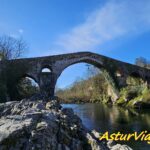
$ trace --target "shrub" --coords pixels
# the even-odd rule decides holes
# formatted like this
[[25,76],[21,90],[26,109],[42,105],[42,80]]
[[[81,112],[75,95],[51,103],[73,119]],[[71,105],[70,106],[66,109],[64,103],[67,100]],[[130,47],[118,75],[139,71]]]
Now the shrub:
[[150,104],[150,89],[148,89],[144,91],[143,94],[143,101],[145,102],[149,102]]

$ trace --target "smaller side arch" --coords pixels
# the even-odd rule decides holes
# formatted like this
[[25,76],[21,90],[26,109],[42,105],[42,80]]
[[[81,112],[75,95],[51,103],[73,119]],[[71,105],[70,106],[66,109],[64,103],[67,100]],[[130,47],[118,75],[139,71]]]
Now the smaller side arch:
[[145,78],[144,78],[142,73],[137,71],[135,71],[131,72],[129,75],[128,73],[127,80],[126,81],[127,85],[133,85],[134,86],[138,84],[139,85],[146,83],[145,82]]
[[9,90],[8,88],[9,92],[8,90],[10,100],[20,100],[24,98],[27,98],[39,92],[39,83],[37,79],[35,79],[37,78],[33,76],[28,74],[23,74],[19,76],[13,80],[14,84],[7,83],[9,84]]
[[44,73],[52,73],[52,68],[48,65],[44,65],[41,69],[41,71],[39,72]]
[[142,78],[141,74],[138,72],[133,72],[129,74],[129,76],[137,78]]
[[27,74],[23,74],[20,78],[19,76],[19,80],[23,79],[21,78],[27,78],[25,77],[30,78],[32,79],[39,84],[38,82],[38,78],[33,75],[26,73]]

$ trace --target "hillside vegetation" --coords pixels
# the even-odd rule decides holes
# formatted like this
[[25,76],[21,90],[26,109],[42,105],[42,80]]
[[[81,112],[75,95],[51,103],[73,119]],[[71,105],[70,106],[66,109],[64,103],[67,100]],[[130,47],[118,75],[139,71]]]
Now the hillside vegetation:
[[102,74],[98,74],[97,76],[91,77],[87,79],[75,81],[71,86],[65,89],[61,89],[57,90],[56,94],[60,99],[62,102],[69,103],[73,103],[90,102],[97,102],[102,101],[108,99],[107,94],[107,89],[108,85],[104,78]]
[[126,81],[127,85],[127,86],[121,89],[120,90],[119,97],[114,103],[111,97],[111,92],[110,94],[111,87],[107,81],[106,80],[102,72],[98,72],[98,70],[92,67],[87,71],[92,72],[91,70],[96,70],[95,74],[91,74],[87,79],[80,80],[82,79],[76,81],[69,87],[65,89],[59,89],[55,92],[61,102],[64,103],[87,103],[85,102],[95,103],[99,102],[113,104],[121,106],[138,108],[145,107],[150,107],[150,90],[148,84],[138,77],[133,77],[129,76]]

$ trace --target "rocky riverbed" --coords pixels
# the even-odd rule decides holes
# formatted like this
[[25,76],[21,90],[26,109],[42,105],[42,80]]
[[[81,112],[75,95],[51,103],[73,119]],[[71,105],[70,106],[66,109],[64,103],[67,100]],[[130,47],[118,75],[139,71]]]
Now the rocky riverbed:
[[115,150],[131,150],[131,148],[125,145],[116,144],[110,141],[98,141],[99,135],[96,131],[89,131],[83,126],[82,122],[78,116],[74,114],[73,110],[68,108],[62,108],[60,104],[56,100],[48,101],[38,100],[24,99],[20,102],[16,101],[8,102],[0,104],[0,150],[110,150],[108,149]]

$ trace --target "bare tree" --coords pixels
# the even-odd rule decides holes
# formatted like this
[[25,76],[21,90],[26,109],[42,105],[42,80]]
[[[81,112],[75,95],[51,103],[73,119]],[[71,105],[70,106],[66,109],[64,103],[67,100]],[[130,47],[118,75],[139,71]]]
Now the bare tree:
[[147,60],[145,58],[141,57],[137,58],[136,57],[135,63],[137,66],[146,67],[147,63]]
[[142,57],[138,57],[140,58],[136,58],[135,63],[137,66],[144,67],[148,69],[150,69],[150,61]]
[[19,39],[8,36],[0,36],[0,60],[6,60],[15,59],[21,57],[23,53],[24,53],[27,48],[26,44],[22,38],[19,38]]
[[[21,57],[24,53],[27,48],[26,44],[22,38],[15,38],[8,36],[0,36],[0,61],[7,60],[15,59]],[[12,83],[11,76],[10,66],[8,66],[6,65],[2,71],[0,73],[1,78],[0,83],[0,102],[3,101],[13,100],[11,99],[14,97],[19,97],[17,93],[18,93],[17,84],[21,84],[22,83],[16,83],[16,84]],[[21,87],[24,85],[20,85]],[[15,68],[11,69],[14,70]],[[9,74],[8,72],[9,70]]]
[[101,70],[98,68],[92,65],[88,64],[86,64],[87,70],[87,78],[92,78],[90,77],[96,76],[96,75],[101,73]]

